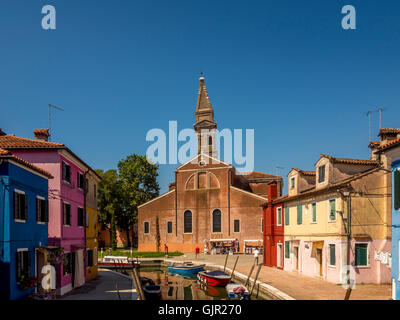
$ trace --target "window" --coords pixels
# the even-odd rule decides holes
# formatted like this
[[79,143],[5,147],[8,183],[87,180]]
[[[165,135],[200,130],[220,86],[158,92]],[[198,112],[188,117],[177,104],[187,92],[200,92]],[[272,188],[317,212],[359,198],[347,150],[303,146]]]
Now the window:
[[172,234],[173,232],[173,225],[172,221],[168,221],[167,224],[167,232],[168,234]]
[[84,190],[84,175],[79,172],[77,174],[77,184],[78,188]]
[[212,214],[212,232],[214,233],[218,233],[222,232],[222,226],[221,222],[222,222],[221,212],[219,209],[215,209]]
[[289,208],[287,207],[285,207],[285,225],[289,225],[289,220],[290,222],[289,217]]
[[319,166],[318,171],[318,183],[321,183],[325,181],[325,165],[321,165],[323,166]]
[[313,203],[312,206],[312,210],[311,221],[312,223],[316,223],[317,221],[317,208],[316,203]]
[[78,218],[78,226],[83,227],[84,225],[84,209],[80,207],[77,208]]
[[240,221],[239,219],[235,219],[234,222],[234,231],[235,233],[239,233],[240,231]]
[[190,210],[186,210],[184,213],[184,233],[192,233],[192,212]]
[[68,253],[64,253],[63,266],[63,275],[65,276],[72,273],[72,257],[70,252],[66,252]]
[[302,205],[298,205],[297,208],[297,224],[300,225],[302,224]]
[[46,199],[39,197],[37,197],[36,200],[36,221],[39,222],[43,223],[48,222],[48,202]]
[[86,211],[86,217],[85,215],[86,220],[85,218],[86,222],[85,220],[86,224],[86,227],[89,227],[90,220],[90,216],[88,211]]
[[395,210],[400,210],[400,170],[395,170],[394,173],[394,185],[393,189],[394,205]]
[[282,209],[283,208],[279,207],[276,209],[277,221],[277,226],[282,226]]
[[293,177],[290,179],[291,183],[291,189],[294,189],[295,187],[295,177]]
[[150,232],[150,225],[148,221],[145,221],[144,224],[144,234],[149,234]]
[[98,255],[98,251],[96,246],[94,249],[94,265],[97,265]]
[[336,221],[336,201],[335,199],[331,199],[330,201],[329,199],[329,221]]
[[27,220],[27,198],[25,193],[24,192],[15,190],[14,193],[14,219],[18,221],[23,221]]
[[62,162],[62,179],[65,181],[70,183],[71,181],[71,166],[64,162]]
[[289,241],[285,241],[285,258],[288,259],[290,258],[290,243]]
[[93,265],[93,250],[88,249],[87,252],[87,267],[92,267]]
[[18,249],[17,254],[17,261],[16,266],[17,270],[17,279],[19,279],[23,276],[30,276],[30,252],[26,249]]
[[329,244],[329,265],[331,266],[335,266],[336,264],[336,249],[335,244]]
[[355,246],[355,265],[358,266],[368,266],[368,243],[356,243]]
[[70,204],[64,202],[63,205],[63,224],[66,226],[70,226],[71,224],[71,208]]

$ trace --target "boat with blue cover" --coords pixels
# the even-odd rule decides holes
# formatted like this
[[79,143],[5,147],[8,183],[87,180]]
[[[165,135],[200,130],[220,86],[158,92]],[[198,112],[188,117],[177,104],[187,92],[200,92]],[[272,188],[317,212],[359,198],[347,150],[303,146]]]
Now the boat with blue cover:
[[186,263],[188,264],[172,264],[172,265],[168,267],[168,272],[173,273],[174,273],[185,276],[191,276],[196,274],[199,272],[204,270],[204,264],[202,265],[194,265],[190,263]]

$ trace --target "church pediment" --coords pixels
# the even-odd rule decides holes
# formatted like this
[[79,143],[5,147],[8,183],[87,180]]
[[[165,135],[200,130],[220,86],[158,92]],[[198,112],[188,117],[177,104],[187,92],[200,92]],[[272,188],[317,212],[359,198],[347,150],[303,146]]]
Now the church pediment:
[[232,166],[215,158],[213,158],[205,154],[199,154],[189,161],[176,169],[176,171],[193,170],[212,168],[228,168],[232,167]]

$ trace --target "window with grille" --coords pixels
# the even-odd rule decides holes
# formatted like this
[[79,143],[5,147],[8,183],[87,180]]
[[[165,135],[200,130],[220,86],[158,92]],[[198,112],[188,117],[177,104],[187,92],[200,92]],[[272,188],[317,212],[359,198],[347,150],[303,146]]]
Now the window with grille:
[[63,203],[63,224],[66,226],[70,226],[71,224],[71,208],[70,204],[66,203]]
[[234,231],[235,233],[239,233],[240,231],[240,221],[239,219],[235,219],[234,222]]
[[192,212],[190,210],[186,210],[184,213],[184,233],[192,233]]
[[144,234],[149,234],[150,232],[150,226],[148,221],[145,221],[144,224]]
[[48,222],[48,201],[45,199],[41,198],[37,197],[39,198],[36,198],[36,221],[39,222]]
[[318,182],[321,183],[325,181],[325,165],[323,165],[318,168]]
[[167,224],[167,232],[168,234],[172,234],[173,232],[173,225],[171,221],[168,221]]
[[87,265],[88,267],[92,267],[93,265],[93,250],[89,250],[91,249],[87,250]]
[[21,278],[23,276],[30,276],[30,252],[27,250],[19,250],[21,251],[17,251],[16,267],[17,275],[17,279]]
[[14,191],[14,219],[19,220],[27,220],[27,198],[26,194],[22,192]]
[[212,227],[213,233],[218,233],[222,232],[222,215],[220,210],[218,209],[217,209],[213,211],[212,216]]

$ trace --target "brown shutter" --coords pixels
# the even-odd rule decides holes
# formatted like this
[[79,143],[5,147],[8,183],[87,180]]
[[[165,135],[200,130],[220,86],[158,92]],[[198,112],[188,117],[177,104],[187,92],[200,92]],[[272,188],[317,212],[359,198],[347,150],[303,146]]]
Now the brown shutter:
[[26,193],[24,196],[23,194],[24,204],[24,218],[22,219],[27,220],[27,198]]
[[47,200],[45,200],[45,222],[49,222],[49,201]]
[[14,219],[18,219],[19,213],[19,206],[18,197],[18,193],[14,191]]

